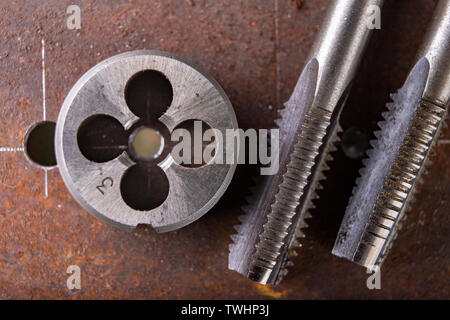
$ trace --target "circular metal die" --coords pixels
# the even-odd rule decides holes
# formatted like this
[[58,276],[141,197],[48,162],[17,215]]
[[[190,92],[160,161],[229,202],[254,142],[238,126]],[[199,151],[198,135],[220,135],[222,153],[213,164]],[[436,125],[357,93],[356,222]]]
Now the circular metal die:
[[[102,62],[87,72],[73,87],[64,102],[58,118],[55,135],[55,148],[58,166],[66,186],[81,206],[98,219],[116,227],[131,230],[141,223],[151,225],[157,232],[164,232],[180,228],[198,219],[215,205],[227,188],[235,171],[236,164],[223,164],[213,161],[194,167],[177,163],[171,153],[174,144],[170,133],[190,120],[199,120],[217,134],[221,134],[225,137],[227,129],[237,130],[237,121],[229,99],[215,80],[181,58],[168,53],[157,51],[134,51],[115,56]],[[236,158],[239,146],[226,150]]]

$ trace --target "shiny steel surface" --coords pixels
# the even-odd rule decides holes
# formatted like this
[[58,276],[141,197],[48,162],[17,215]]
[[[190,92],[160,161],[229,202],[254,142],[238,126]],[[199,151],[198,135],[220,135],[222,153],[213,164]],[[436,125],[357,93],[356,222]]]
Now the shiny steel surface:
[[326,162],[332,159],[329,153],[335,149],[333,145],[337,140],[337,134],[340,130],[338,119],[371,31],[368,26],[372,6],[382,7],[383,1],[377,0],[366,0],[362,1],[331,1],[324,21],[308,60],[295,89],[284,110],[280,112],[281,118],[275,122],[280,129],[280,171],[278,175],[266,178],[256,186],[256,190],[244,216],[240,219],[242,224],[236,227],[238,234],[232,237],[234,242],[230,247],[229,268],[247,276],[252,280],[265,284],[277,284],[287,272],[286,267],[292,264],[288,259],[297,255],[295,248],[301,246],[299,239],[304,237],[303,228],[307,227],[305,220],[310,217],[309,210],[314,207],[313,200],[318,198],[316,191],[321,188],[319,181],[324,179],[323,171],[328,169]]
[[429,27],[422,46],[419,50],[417,61],[424,57],[429,61],[430,69],[426,87],[424,94],[424,98],[443,106],[447,105],[450,98],[450,1],[446,0],[439,0],[436,10]]
[[345,215],[332,253],[371,269],[381,266],[398,234],[406,217],[405,212],[411,209],[417,187],[422,181],[431,152],[445,123],[450,96],[450,76],[449,72],[450,58],[450,0],[441,0],[438,5],[432,22],[415,64],[404,85],[396,94],[392,95],[393,102],[388,104],[388,112],[382,114],[385,120],[379,123],[380,130],[375,134],[378,139],[371,142],[373,149],[368,152],[369,157],[365,162]]

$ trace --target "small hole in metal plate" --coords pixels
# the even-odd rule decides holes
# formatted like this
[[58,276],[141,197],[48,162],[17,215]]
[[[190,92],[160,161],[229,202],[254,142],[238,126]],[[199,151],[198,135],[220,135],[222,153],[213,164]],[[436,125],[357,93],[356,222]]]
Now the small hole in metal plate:
[[148,127],[142,126],[134,131],[130,136],[129,141],[129,146],[131,151],[138,159],[145,160],[152,160],[158,158],[161,154],[163,150],[164,146],[164,139],[160,133],[156,130]]
[[367,137],[364,133],[359,130],[355,128],[351,128],[346,130],[342,137],[341,149],[348,158],[354,159],[358,159],[363,157],[367,149],[368,145],[368,141]]
[[34,164],[44,168],[49,168],[57,165],[54,148],[54,139],[56,123],[51,121],[42,121],[34,124],[27,130],[24,141],[24,147],[25,153],[29,161]]
[[149,165],[139,164],[131,167],[122,176],[120,188],[122,197],[126,204],[135,210],[146,211],[159,207],[167,198],[169,191],[169,183],[165,173],[162,169],[157,166]]
[[157,121],[160,116],[166,111],[171,104],[173,99],[173,89],[171,83],[163,73],[153,70],[144,70],[134,75],[128,82],[125,89],[125,100],[130,110],[137,116],[144,119],[148,122]]
[[78,130],[77,135],[78,146],[83,156],[92,161],[99,163],[107,162],[116,158],[128,148],[128,136],[120,122],[111,116],[105,115],[94,115],[83,121]]
[[[186,137],[190,141],[184,141],[184,139],[179,139],[186,143],[191,147],[187,150],[183,147],[180,152],[176,149],[172,149],[172,157],[174,158],[175,162],[184,167],[193,168],[197,168],[206,165],[206,162],[204,157],[205,149],[213,146],[211,154],[213,159],[215,157],[217,150],[217,144],[220,141],[216,141],[215,137],[210,141],[204,141],[203,138],[207,130],[211,130],[211,127],[206,122],[199,120],[193,120],[195,119],[185,121],[178,125],[174,130],[183,130]],[[180,142],[172,141],[172,146],[177,144]],[[187,155],[183,154],[184,150],[190,153]]]

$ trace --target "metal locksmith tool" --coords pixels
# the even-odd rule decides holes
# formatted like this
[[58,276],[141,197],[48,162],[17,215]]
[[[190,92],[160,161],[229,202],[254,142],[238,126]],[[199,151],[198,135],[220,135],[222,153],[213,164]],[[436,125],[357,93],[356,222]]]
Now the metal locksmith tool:
[[234,243],[230,245],[229,268],[263,284],[277,284],[286,273],[286,266],[291,265],[289,258],[296,255],[295,248],[300,246],[298,238],[304,237],[302,229],[308,226],[304,220],[310,217],[309,210],[314,207],[313,200],[317,198],[316,190],[321,188],[319,181],[324,179],[323,171],[328,168],[326,162],[331,159],[329,153],[335,149],[334,143],[338,140],[337,134],[340,130],[338,122],[339,116],[346,99],[371,31],[369,20],[371,14],[382,6],[383,0],[332,0],[330,4],[324,21],[303,71],[293,93],[284,110],[280,111],[281,119],[275,121],[280,130],[280,171],[278,175],[266,177],[257,187],[248,207],[244,208],[246,215],[240,217],[242,224],[236,227],[238,234],[231,236]]
[[[219,84],[208,75],[184,60],[171,54],[157,51],[135,51],[117,55],[102,62],[87,72],[74,86],[65,100],[58,118],[55,136],[55,147],[58,166],[66,186],[81,206],[98,219],[117,227],[130,230],[140,224],[149,224],[158,232],[170,231],[184,226],[196,220],[212,208],[226,190],[234,173],[236,164],[223,164],[213,161],[196,166],[184,165],[175,161],[171,149],[171,132],[178,127],[189,129],[187,125],[191,119],[200,121],[224,135],[227,129],[237,130],[237,122],[231,103]],[[238,151],[226,150],[232,153]]]
[[364,167],[361,171],[348,206],[332,253],[373,270],[381,265],[400,229],[402,220],[410,207],[414,194],[429,161],[430,151],[435,144],[441,129],[444,125],[450,98],[450,0],[440,0],[430,27],[411,71],[404,85],[397,93],[392,95],[393,102],[387,105],[388,111],[383,114],[385,121],[378,123],[381,130],[375,133],[377,140],[371,142],[373,149],[368,151],[369,158],[364,161]]

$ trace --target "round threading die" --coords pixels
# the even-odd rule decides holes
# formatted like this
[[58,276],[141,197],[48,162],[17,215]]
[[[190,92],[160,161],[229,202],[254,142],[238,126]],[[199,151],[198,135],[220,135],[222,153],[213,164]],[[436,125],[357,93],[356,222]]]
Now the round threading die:
[[[64,102],[58,118],[55,136],[55,148],[58,166],[66,186],[78,202],[90,213],[102,221],[121,228],[129,230],[140,224],[149,224],[159,232],[170,231],[184,226],[194,221],[211,209],[227,189],[235,170],[236,163],[224,164],[212,160],[195,167],[177,163],[171,153],[174,143],[171,138],[171,132],[192,120],[199,120],[206,126],[225,137],[227,129],[237,130],[237,121],[229,99],[215,80],[186,61],[169,53],[154,51],[134,51],[115,56],[102,62],[87,72],[73,87]],[[230,158],[236,159],[238,147],[226,150],[233,153]]]

